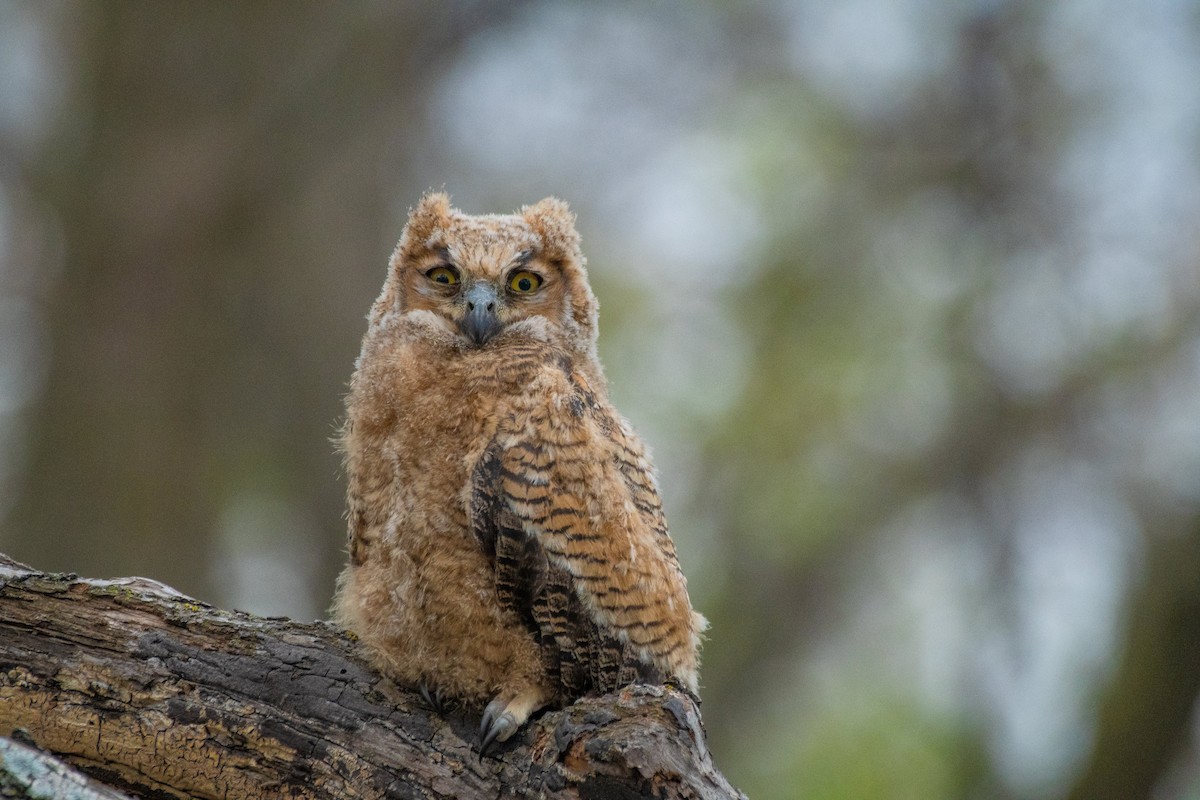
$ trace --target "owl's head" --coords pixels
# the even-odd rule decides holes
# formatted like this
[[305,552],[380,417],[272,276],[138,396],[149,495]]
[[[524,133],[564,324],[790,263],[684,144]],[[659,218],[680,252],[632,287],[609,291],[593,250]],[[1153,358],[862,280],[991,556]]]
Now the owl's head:
[[455,335],[462,347],[481,348],[522,335],[555,340],[564,346],[593,356],[597,331],[597,303],[588,283],[574,216],[564,201],[549,197],[512,215],[469,216],[452,207],[446,193],[428,193],[412,211],[390,264],[388,281],[375,309],[377,314],[423,312],[433,315],[441,329]]

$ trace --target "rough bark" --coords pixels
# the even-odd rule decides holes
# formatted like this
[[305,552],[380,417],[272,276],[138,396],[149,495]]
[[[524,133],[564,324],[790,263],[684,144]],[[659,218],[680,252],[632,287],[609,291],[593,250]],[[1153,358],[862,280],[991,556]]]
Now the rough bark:
[[635,686],[540,716],[494,754],[480,760],[475,747],[476,714],[471,709],[442,715],[427,710],[418,696],[383,679],[366,664],[353,638],[324,622],[306,624],[215,609],[148,579],[96,580],[38,572],[0,556],[0,736],[18,735],[104,784],[140,797],[437,798],[490,798],[525,795],[548,798],[744,798],[713,768],[697,707],[689,695],[664,686]]

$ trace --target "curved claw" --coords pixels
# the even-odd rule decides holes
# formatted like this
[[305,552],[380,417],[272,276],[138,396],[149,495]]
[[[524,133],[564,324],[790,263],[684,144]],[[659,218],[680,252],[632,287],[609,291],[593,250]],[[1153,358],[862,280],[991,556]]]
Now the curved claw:
[[487,705],[484,711],[481,721],[479,732],[480,741],[479,754],[481,761],[493,743],[505,741],[515,733],[519,725],[513,714],[506,709],[506,704],[504,700],[497,698]]
[[436,688],[431,692],[429,686],[423,681],[418,684],[418,689],[423,699],[430,708],[439,713],[443,713],[447,711],[447,703],[440,688]]
[[535,685],[513,693],[505,692],[493,699],[485,708],[480,726],[480,761],[495,742],[504,742],[513,736],[530,717],[535,712],[549,701],[550,695],[546,688]]

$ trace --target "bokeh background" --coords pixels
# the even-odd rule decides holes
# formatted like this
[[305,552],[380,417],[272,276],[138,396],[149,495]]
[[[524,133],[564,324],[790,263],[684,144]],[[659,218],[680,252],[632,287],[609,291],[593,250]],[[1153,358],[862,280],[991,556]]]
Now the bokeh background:
[[343,557],[343,485],[331,441],[369,307],[408,209],[425,189],[445,187],[466,212],[505,212],[554,193],[575,207],[601,309],[601,345],[615,401],[655,449],[670,519],[696,603],[713,621],[705,654],[703,708],[717,765],[754,798],[1200,798],[1196,711],[1200,661],[1200,5],[1182,0],[965,0],[760,0],[748,3],[530,2],[0,2],[0,6],[0,550],[41,568],[99,576],[148,575],[218,605],[306,619],[324,616]]

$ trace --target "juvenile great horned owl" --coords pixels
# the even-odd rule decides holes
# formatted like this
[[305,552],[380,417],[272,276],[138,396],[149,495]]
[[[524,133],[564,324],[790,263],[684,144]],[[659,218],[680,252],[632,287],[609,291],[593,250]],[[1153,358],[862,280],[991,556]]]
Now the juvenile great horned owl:
[[445,194],[429,194],[412,212],[390,264],[383,290],[373,306],[347,402],[348,417],[342,440],[348,477],[350,563],[340,578],[336,609],[340,620],[368,645],[381,670],[426,692],[483,707],[480,750],[507,739],[538,709],[637,681],[673,681],[697,690],[697,642],[707,622],[693,610],[662,511],[653,471],[641,442],[607,400],[605,380],[596,354],[597,304],[588,284],[573,215],[562,201],[548,198],[511,216],[468,216],[451,207]]

